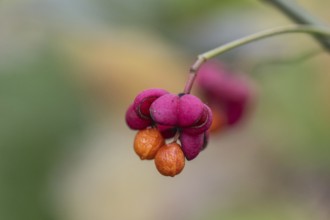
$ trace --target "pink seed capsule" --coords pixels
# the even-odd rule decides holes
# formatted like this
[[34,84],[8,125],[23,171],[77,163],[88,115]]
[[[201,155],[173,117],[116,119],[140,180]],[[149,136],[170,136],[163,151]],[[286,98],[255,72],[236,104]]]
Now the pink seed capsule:
[[137,95],[134,101],[134,108],[137,113],[141,117],[146,119],[150,119],[150,113],[149,109],[152,103],[158,98],[168,93],[167,91],[163,89],[154,88],[152,89],[148,89],[141,92]]
[[157,124],[171,126],[176,126],[178,121],[177,112],[179,100],[179,96],[172,94],[165,94],[157,99],[151,104],[150,109],[150,114],[152,118]]
[[250,94],[250,90],[246,82],[240,78],[233,74],[222,65],[218,63],[212,62],[208,62],[200,67],[199,73],[197,77],[197,84],[202,88],[205,93],[214,98],[219,99],[226,101],[244,101],[249,98]]
[[244,114],[246,111],[246,107],[247,107],[245,102],[228,102],[230,103],[226,103],[225,110],[225,111],[227,118],[227,124],[229,125],[233,125],[240,121],[244,115]]
[[132,129],[137,130],[141,130],[146,128],[151,125],[151,120],[149,119],[145,119],[140,117],[136,112],[133,107],[133,104],[131,104],[126,112],[125,118],[126,120],[127,125]]
[[204,142],[204,133],[197,135],[191,135],[184,132],[182,132],[180,136],[180,140],[182,147],[182,149],[184,153],[187,160],[191,160],[197,157],[201,150],[202,150]]
[[196,135],[201,134],[207,131],[210,127],[211,126],[213,117],[212,116],[212,112],[210,108],[206,105],[204,103],[204,108],[203,115],[199,121],[195,124],[190,127],[186,128],[183,128],[183,131],[191,135]]
[[178,122],[178,126],[183,127],[187,127],[191,126],[199,121],[203,114],[204,110],[204,105],[200,100],[200,99],[193,95],[187,94],[183,94],[182,96],[178,96],[180,97],[179,101],[177,114]]
[[173,138],[175,135],[177,131],[177,128],[172,126],[161,125],[157,125],[157,129],[159,130],[165,140],[166,139]]

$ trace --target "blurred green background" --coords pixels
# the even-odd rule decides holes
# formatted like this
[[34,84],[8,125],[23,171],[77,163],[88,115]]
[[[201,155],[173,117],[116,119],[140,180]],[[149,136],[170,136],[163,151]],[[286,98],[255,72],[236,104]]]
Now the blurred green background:
[[[269,39],[237,49],[216,58],[238,72],[246,74],[255,88],[256,96],[248,118],[237,127],[211,137],[210,145],[196,160],[188,162],[183,173],[174,178],[166,178],[158,174],[152,162],[141,162],[135,154],[132,145],[135,132],[128,129],[124,121],[125,110],[138,92],[147,88],[158,87],[179,93],[183,88],[189,67],[197,54],[256,31],[290,23],[281,13],[260,1],[245,0],[165,1],[138,0],[1,0],[0,5],[0,220],[107,220],[111,219],[136,220],[170,219],[209,220],[221,219],[236,220],[281,219],[285,220],[330,219],[330,138],[329,57],[312,38],[302,35],[288,35]],[[296,1],[326,22],[330,23],[329,0]],[[315,51],[320,52],[306,60],[295,59]]]

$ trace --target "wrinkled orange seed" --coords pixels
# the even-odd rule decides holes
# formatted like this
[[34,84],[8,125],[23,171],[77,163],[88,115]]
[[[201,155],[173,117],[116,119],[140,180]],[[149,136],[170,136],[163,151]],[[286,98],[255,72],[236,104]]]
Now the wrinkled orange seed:
[[162,175],[166,176],[170,176],[172,177],[180,173],[183,169],[185,165],[185,157],[183,152],[181,149],[180,145],[176,143],[171,143],[163,146],[159,149],[155,157],[155,164],[157,169]]
[[134,144],[134,149],[136,153],[142,160],[146,159],[149,160],[154,159],[155,156],[159,148],[165,144],[165,141],[158,129],[154,128],[149,128],[142,130],[138,131],[135,137]]

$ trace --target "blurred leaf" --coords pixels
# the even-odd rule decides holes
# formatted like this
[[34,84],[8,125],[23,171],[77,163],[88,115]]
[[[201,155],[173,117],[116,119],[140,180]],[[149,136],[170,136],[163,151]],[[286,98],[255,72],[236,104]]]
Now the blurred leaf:
[[49,213],[47,195],[46,184],[50,174],[50,170],[54,165],[59,154],[63,149],[65,141],[74,134],[78,134],[82,126],[82,114],[77,94],[69,82],[69,77],[65,76],[67,68],[58,58],[49,52],[44,52],[35,63],[24,64],[18,60],[16,66],[1,70],[0,79],[0,198],[0,219],[13,220],[20,220],[53,219]]
[[330,159],[330,138],[329,133],[330,127],[330,123],[324,110],[326,103],[322,103],[318,89],[322,80],[319,73],[315,71],[313,67],[306,65],[293,65],[289,66],[268,69],[262,77],[260,83],[263,87],[262,94],[262,104],[260,108],[260,112],[262,116],[260,120],[263,135],[270,140],[268,146],[275,152],[279,153],[287,162],[302,166],[322,167],[324,168],[329,167]]
[[184,0],[180,1],[172,0],[163,1],[141,0],[138,1],[134,0],[127,0],[123,1],[115,0],[107,1],[103,0],[99,0],[103,10],[107,10],[105,14],[111,22],[135,24],[137,23],[156,27],[159,30],[172,28],[180,26],[185,23],[190,23],[199,18],[206,15],[219,10],[226,10],[228,6],[246,4],[246,1],[240,0],[233,1],[227,0],[217,1],[219,0],[210,0],[200,1]]
[[164,7],[162,7],[162,10],[159,10],[160,14],[161,23],[169,24],[172,25],[177,26],[178,24],[189,23],[203,16],[214,13],[214,12],[228,9],[228,7],[234,5],[238,5],[245,2],[240,0],[236,1],[224,0],[220,1],[216,0],[194,1],[189,0],[177,1],[173,0],[169,0],[164,2]]
[[286,201],[258,201],[253,201],[253,202],[227,210],[222,210],[211,217],[206,219],[213,220],[223,219],[230,220],[277,220],[281,219],[282,220],[306,220],[311,219],[311,214],[308,209],[304,209],[296,204],[291,204]]

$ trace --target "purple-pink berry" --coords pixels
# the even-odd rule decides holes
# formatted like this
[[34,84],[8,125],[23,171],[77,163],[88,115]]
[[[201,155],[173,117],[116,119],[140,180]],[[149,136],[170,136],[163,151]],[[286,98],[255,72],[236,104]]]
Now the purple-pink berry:
[[183,151],[187,160],[191,160],[197,157],[201,150],[202,150],[204,143],[204,133],[197,135],[193,135],[182,132],[180,136],[180,140],[182,148]]
[[167,94],[160,97],[154,101],[150,107],[150,114],[152,118],[157,124],[171,126],[175,126],[177,125],[178,117],[177,112],[179,100],[178,96],[174,94]]
[[203,114],[201,118],[198,122],[191,126],[183,129],[184,132],[192,135],[196,135],[201,134],[207,131],[211,126],[213,117],[212,116],[212,112],[210,108],[206,105],[204,103]]
[[203,114],[204,110],[204,105],[200,100],[200,99],[193,95],[187,94],[183,94],[185,95],[180,96],[177,113],[178,122],[178,126],[183,127],[187,127],[191,126],[195,124],[199,121]]
[[204,110],[204,104],[195,96],[188,94],[179,95],[171,94],[167,94],[160,97],[153,102],[150,108],[150,113],[153,120],[157,123],[163,125],[183,127],[187,127],[191,126],[199,121],[203,114]]
[[164,89],[152,88],[153,89],[148,89],[141,92],[137,95],[134,101],[134,108],[138,115],[139,114],[142,118],[149,119],[150,119],[150,110],[149,110],[152,103],[158,98],[166,94],[168,94],[169,93],[165,90]]
[[247,82],[242,79],[238,77],[233,73],[227,70],[222,64],[213,62],[207,62],[200,68],[199,73],[197,77],[197,83],[202,90],[206,97],[209,102],[214,103],[216,107],[221,109],[226,115],[226,121],[228,125],[233,125],[240,121],[245,114],[248,102],[252,95],[251,89]]
[[134,109],[134,108],[133,104],[131,104],[126,112],[125,118],[126,120],[127,125],[132,129],[137,130],[141,130],[146,128],[151,125],[151,121],[150,119],[146,119],[142,118],[138,115]]
[[224,108],[224,111],[227,117],[227,124],[229,125],[233,125],[237,123],[243,116],[246,110],[246,103],[244,102],[229,102],[228,104],[227,102]]
[[228,70],[222,65],[218,63],[212,62],[207,62],[200,68],[197,79],[197,83],[206,93],[215,98],[220,99],[226,101],[244,101],[249,98],[250,92],[248,86],[243,80],[239,78],[233,73]]

